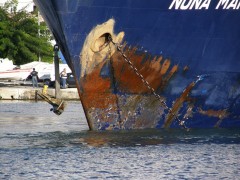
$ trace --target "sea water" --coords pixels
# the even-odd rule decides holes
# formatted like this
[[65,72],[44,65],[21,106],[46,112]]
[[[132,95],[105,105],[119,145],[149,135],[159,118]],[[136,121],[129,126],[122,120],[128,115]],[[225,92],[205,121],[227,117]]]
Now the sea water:
[[64,113],[58,116],[49,111],[50,105],[44,102],[10,101],[0,101],[0,179],[78,179],[160,179],[239,179],[240,175],[240,129],[197,129],[188,131],[182,130],[152,130],[130,131],[100,132],[95,132],[89,131],[80,102],[67,102],[67,106]]

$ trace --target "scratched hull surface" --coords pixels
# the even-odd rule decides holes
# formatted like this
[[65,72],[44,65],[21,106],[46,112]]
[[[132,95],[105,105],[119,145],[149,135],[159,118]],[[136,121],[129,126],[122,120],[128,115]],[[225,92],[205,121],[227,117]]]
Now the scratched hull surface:
[[[40,8],[41,13],[51,29],[64,56],[75,75],[79,93],[90,129],[132,129],[155,128],[179,128],[186,127],[190,128],[235,127],[240,127],[240,26],[239,22],[240,18],[238,1],[202,1],[189,1],[190,3],[183,1],[154,0],[150,1],[144,0],[126,0],[122,1],[114,0],[94,0],[90,1],[76,0],[51,0],[47,1],[35,0],[36,5]],[[114,45],[114,43],[121,44],[122,46]]]

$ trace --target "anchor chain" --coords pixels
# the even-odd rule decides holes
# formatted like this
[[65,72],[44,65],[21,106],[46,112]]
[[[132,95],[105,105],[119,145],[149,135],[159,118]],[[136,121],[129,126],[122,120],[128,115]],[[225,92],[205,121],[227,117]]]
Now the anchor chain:
[[174,117],[173,118],[177,119],[178,122],[180,126],[184,127],[183,128],[188,130],[188,129],[185,124],[185,121],[180,120],[178,116],[172,112],[172,109],[168,107],[165,101],[163,101],[160,95],[156,93],[156,91],[150,85],[148,81],[144,79],[143,75],[141,74],[140,73],[133,63],[132,63],[124,53],[122,49],[122,45],[118,45],[120,44],[114,42],[111,36],[109,36],[108,39],[116,48],[119,53],[121,54],[125,61],[126,62],[128,63],[131,68],[135,73],[141,80],[144,84],[152,93],[160,102],[163,107],[166,108],[169,113],[170,114]]

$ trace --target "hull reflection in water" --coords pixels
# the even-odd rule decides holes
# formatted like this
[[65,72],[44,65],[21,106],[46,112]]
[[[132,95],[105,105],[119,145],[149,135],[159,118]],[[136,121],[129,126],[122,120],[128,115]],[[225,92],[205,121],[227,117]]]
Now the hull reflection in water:
[[131,1],[99,0],[88,1],[74,0],[70,1],[64,0],[34,0],[53,33],[68,64],[75,76],[78,90],[89,128],[95,130],[166,128],[187,128],[240,127],[240,59],[240,23],[239,5],[227,3],[230,1],[192,1],[188,4],[184,1],[154,0],[150,2],[147,0]]
[[81,138],[73,140],[73,139],[69,141],[75,145],[80,144],[85,146],[100,147],[127,147],[156,145],[187,144],[202,144],[211,143],[216,144],[214,143],[221,144],[240,144],[239,135],[239,130],[235,129],[228,130],[224,129],[220,130],[199,130],[201,129],[195,130],[190,131],[192,132],[187,132],[183,130],[176,130],[178,129],[170,130],[155,130],[149,129],[147,130],[121,131],[115,132],[88,132],[85,134],[79,134]]

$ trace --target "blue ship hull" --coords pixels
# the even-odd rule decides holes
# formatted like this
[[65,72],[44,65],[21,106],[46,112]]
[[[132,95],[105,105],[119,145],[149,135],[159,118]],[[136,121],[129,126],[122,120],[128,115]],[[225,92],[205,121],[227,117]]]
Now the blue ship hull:
[[34,0],[53,34],[69,66],[75,75],[79,94],[90,129],[96,130],[162,128],[185,128],[240,127],[240,23],[240,10],[238,1],[204,0],[192,0],[188,1],[180,0],[154,0],[150,1],[144,0],[93,0],[89,1],[81,0]]

